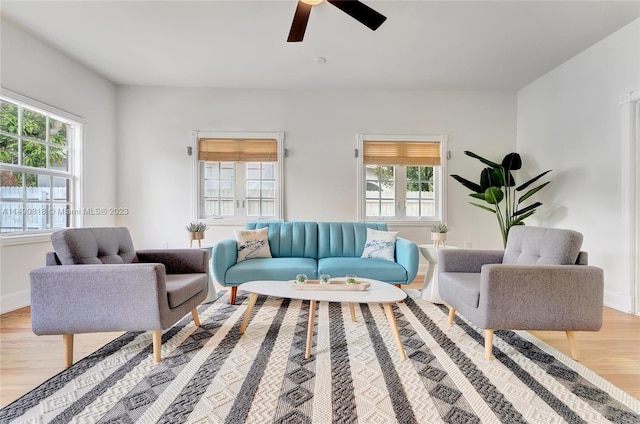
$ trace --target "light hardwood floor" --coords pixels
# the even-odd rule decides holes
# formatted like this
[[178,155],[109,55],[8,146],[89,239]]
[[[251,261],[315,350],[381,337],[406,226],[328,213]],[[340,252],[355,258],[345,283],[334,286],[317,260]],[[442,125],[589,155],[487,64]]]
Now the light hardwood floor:
[[[5,406],[64,369],[62,336],[36,336],[31,332],[30,311],[28,307],[0,316],[0,408]],[[587,332],[578,332],[577,337],[584,365],[634,397],[640,400],[640,317],[619,312],[609,308],[604,308],[604,325],[601,331],[593,333]],[[81,359],[123,333],[111,333],[81,334],[74,336],[74,361]],[[570,354],[569,344],[563,332],[531,332],[537,337],[566,354]],[[414,282],[409,288],[420,288],[421,283]]]

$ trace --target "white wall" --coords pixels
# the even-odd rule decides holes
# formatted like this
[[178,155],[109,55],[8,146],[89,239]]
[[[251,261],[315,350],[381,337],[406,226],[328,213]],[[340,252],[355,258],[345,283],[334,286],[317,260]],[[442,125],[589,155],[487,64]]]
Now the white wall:
[[[474,179],[479,176],[480,164],[462,154],[466,149],[498,159],[515,148],[516,93],[497,92],[354,91],[282,91],[227,89],[119,87],[117,99],[118,123],[118,198],[120,206],[129,208],[130,215],[119,218],[119,224],[128,226],[143,248],[160,247],[164,241],[171,247],[188,247],[188,240],[184,225],[192,219],[192,158],[186,155],[193,130],[222,131],[284,131],[289,156],[285,161],[286,220],[352,221],[357,219],[357,183],[355,150],[357,133],[390,134],[448,134],[452,158],[448,164],[450,173],[460,173]],[[471,241],[474,247],[501,247],[501,241],[495,217],[468,204],[468,191],[449,177],[448,222],[453,229],[449,234],[449,244],[462,246],[463,241]],[[216,226],[208,230],[204,244],[210,245],[221,239],[232,237],[234,227]],[[428,243],[428,228],[423,227],[400,228],[401,235],[421,243]]]
[[605,269],[605,304],[624,311],[631,311],[630,282],[625,269],[629,254],[621,242],[624,238],[621,182],[623,177],[621,161],[625,159],[621,150],[621,116],[620,97],[640,88],[640,20],[636,20],[527,86],[519,91],[517,97],[517,148],[525,160],[545,169],[552,168],[550,186],[542,192],[540,197],[545,203],[543,212],[537,216],[537,223],[558,227],[571,228],[582,232],[585,237],[583,247],[590,254],[590,263]]
[[[85,134],[84,155],[84,207],[108,207],[116,205],[116,153],[115,88],[113,84],[8,22],[1,20],[1,53],[0,84],[3,88],[84,118],[88,123]],[[50,242],[45,242],[11,245],[2,242],[0,248],[0,313],[15,309],[29,304],[29,270],[45,264],[45,253],[51,249]],[[98,217],[86,216],[83,223],[88,226],[109,226],[115,224],[115,217]]]

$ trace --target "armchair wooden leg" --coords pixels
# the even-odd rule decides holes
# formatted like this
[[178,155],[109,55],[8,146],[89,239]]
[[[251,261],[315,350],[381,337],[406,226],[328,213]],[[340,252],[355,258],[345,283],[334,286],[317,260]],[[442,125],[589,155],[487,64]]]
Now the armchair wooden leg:
[[65,366],[66,368],[70,367],[73,363],[73,350],[74,334],[63,334],[63,339],[65,358]]
[[237,286],[231,288],[229,303],[231,304],[235,304],[237,292]]
[[570,346],[572,358],[580,363],[581,359],[578,347],[576,338],[575,333],[574,331],[566,331],[566,333]]
[[492,352],[493,340],[494,330],[490,329],[485,329],[484,335],[485,341],[485,360],[489,361],[490,360],[492,359]]
[[191,311],[195,326],[198,327],[200,326],[200,322],[197,309],[195,308]]
[[162,334],[162,330],[154,330],[152,334],[153,334],[153,348],[154,362],[158,364],[161,360],[161,352]]
[[449,325],[452,325],[454,322],[456,310],[452,307],[450,305],[449,309],[448,322]]

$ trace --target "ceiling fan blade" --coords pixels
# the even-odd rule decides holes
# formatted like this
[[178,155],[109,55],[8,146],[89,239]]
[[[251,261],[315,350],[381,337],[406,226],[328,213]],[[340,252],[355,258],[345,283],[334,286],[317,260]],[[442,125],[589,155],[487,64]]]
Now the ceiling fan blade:
[[298,2],[287,42],[299,42],[303,40],[306,28],[310,14],[312,6],[302,2],[303,1],[298,1]]
[[361,2],[356,0],[327,0],[327,1],[374,31],[388,18]]

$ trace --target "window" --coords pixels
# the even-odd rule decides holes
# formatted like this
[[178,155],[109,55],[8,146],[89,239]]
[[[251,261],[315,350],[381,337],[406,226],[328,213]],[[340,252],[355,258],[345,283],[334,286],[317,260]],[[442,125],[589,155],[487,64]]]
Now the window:
[[284,153],[283,145],[283,133],[251,134],[196,132],[194,137],[197,144],[197,219],[202,220],[242,221],[257,220],[279,220],[283,218],[282,205],[283,192],[281,179]]
[[0,101],[0,233],[15,235],[70,227],[77,224],[79,203],[79,156],[83,124],[81,119],[15,94],[8,94],[4,89]]
[[446,136],[388,136],[358,135],[359,167],[359,217],[360,221],[377,220],[409,222],[413,221],[422,222],[426,221],[441,222],[446,221],[444,196],[445,192],[445,166]]

